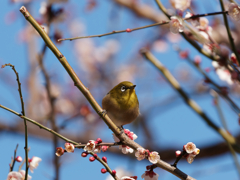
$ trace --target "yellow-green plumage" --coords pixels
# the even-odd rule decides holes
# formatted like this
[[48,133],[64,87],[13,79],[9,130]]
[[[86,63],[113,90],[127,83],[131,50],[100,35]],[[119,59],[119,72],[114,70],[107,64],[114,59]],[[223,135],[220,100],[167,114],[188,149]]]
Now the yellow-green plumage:
[[137,96],[135,92],[135,84],[134,86],[131,82],[125,81],[120,83],[116,86],[103,98],[102,103],[102,108],[106,110],[108,115],[115,124],[119,127],[123,125],[128,124],[135,120],[138,117],[139,113],[139,104]]

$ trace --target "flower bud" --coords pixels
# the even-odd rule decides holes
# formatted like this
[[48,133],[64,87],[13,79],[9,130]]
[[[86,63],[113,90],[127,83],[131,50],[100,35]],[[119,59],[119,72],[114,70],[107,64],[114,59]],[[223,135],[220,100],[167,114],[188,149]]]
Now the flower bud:
[[83,152],[81,155],[83,157],[85,157],[89,154],[87,152]]
[[14,159],[18,162],[22,162],[22,157],[20,156],[18,156]]
[[104,155],[102,158],[102,160],[106,163],[107,163],[107,159]]
[[95,158],[91,156],[90,158],[89,156],[89,161],[91,162],[95,161]]
[[103,168],[101,169],[101,173],[103,173],[103,174],[107,172],[107,170]]

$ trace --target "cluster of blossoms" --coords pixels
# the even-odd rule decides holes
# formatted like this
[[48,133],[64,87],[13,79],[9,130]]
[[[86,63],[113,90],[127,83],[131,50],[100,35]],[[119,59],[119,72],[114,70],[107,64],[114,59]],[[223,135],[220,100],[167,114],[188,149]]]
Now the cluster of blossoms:
[[[20,170],[19,172],[13,171],[9,172],[8,177],[7,175],[7,180],[24,180],[25,178],[25,170]],[[42,161],[42,159],[38,157],[33,156],[32,158],[28,160],[29,164],[30,171],[33,173],[33,170],[37,168],[39,164],[40,161]],[[22,157],[18,156],[17,156],[15,160],[18,162],[21,162],[22,161]],[[31,180],[32,177],[29,175],[27,175],[27,180]]]
[[65,151],[62,147],[58,147],[57,146],[55,155],[59,157],[63,155],[65,153],[63,152],[73,153],[75,148],[75,146],[71,143],[65,143]]
[[[194,143],[190,142],[187,143],[187,144],[183,146],[183,151],[187,153],[183,156],[186,157],[187,162],[190,164],[194,161],[194,159],[196,156],[197,155],[200,153],[200,149],[196,148],[196,145]],[[179,150],[177,151],[176,152],[176,157],[178,157],[183,153]]]
[[135,155],[139,161],[145,159],[146,155],[147,156],[149,161],[154,164],[155,164],[159,161],[157,160],[160,160],[160,157],[158,153],[159,152],[153,151],[154,152],[149,152],[149,150],[146,150],[142,148],[137,148],[137,153],[136,151]]
[[[120,144],[119,149],[122,149],[122,151],[124,154],[133,153],[134,150],[131,148],[125,145],[121,145]],[[133,140],[137,139],[137,135],[132,132],[131,133],[128,129],[124,129],[124,133],[132,140]],[[120,142],[120,141],[113,132],[112,136],[113,134],[113,138],[115,142]]]
[[85,147],[84,146],[84,151],[88,152],[99,153],[100,153],[102,149],[103,152],[107,151],[108,147],[109,146],[95,146],[98,144],[102,143],[102,141],[99,137],[96,141],[92,140],[89,140],[89,141]]

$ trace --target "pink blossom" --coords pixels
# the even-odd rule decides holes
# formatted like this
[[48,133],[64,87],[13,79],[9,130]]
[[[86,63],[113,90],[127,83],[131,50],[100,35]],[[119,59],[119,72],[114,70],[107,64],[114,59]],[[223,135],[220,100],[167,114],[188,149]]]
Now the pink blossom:
[[191,154],[196,155],[198,155],[200,153],[200,149],[199,148],[195,148],[194,152]]
[[240,8],[237,4],[233,3],[230,3],[229,6],[228,13],[231,18],[236,21],[239,21],[240,19]]
[[37,168],[39,164],[40,161],[41,163],[42,159],[41,158],[33,156],[31,160],[30,161],[30,166],[29,167],[31,172],[33,173],[33,170]]
[[145,179],[143,180],[158,180],[158,177],[159,175],[153,171],[149,170],[151,171],[145,171],[145,172],[141,177]]
[[160,161],[160,157],[158,153],[159,152],[154,151],[150,153],[149,152],[148,159],[151,163],[156,164],[159,159]]
[[89,140],[89,141],[85,147],[84,146],[84,151],[93,152],[95,148],[95,141],[93,140]]
[[171,0],[170,2],[174,8],[179,10],[183,11],[190,7],[191,1],[192,0]]
[[132,132],[129,131],[131,130],[125,129],[124,128],[124,133],[132,140],[133,140],[137,139],[138,136]]
[[190,164],[193,162],[196,155],[190,154],[188,154],[187,158],[187,162]]
[[122,153],[126,154],[131,153],[133,153],[133,149],[125,145],[121,145],[123,146],[119,146],[119,149],[122,149]]
[[182,18],[176,16],[172,16],[171,19],[170,24],[169,22],[170,26],[170,31],[175,34],[180,33],[178,32],[183,32],[184,29],[183,22]]
[[146,153],[145,149],[141,148],[137,148],[137,153],[136,151],[135,155],[139,161],[145,159],[146,155]]
[[189,142],[185,145],[184,146],[184,150],[189,154],[194,152],[196,148],[196,145],[194,143],[190,142]]
[[70,153],[74,152],[75,146],[71,143],[65,143],[65,150],[69,153]]
[[7,180],[22,180],[24,178],[20,172],[11,171],[11,173],[10,171],[7,177]]
[[104,152],[106,152],[109,147],[110,146],[101,146],[101,150]]
[[95,153],[100,153],[101,151],[101,146],[99,146],[95,147],[96,148],[92,151]]
[[[186,20],[191,23],[194,27],[196,27],[200,25],[199,18],[194,18]],[[193,14],[189,12],[187,12],[185,16],[185,18],[189,18],[193,16]]]

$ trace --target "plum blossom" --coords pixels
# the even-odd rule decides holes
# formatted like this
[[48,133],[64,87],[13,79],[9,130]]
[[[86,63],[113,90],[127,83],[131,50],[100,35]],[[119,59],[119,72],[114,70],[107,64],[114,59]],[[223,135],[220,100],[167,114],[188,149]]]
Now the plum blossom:
[[11,171],[11,173],[10,171],[7,177],[7,180],[22,180],[24,178],[20,172]]
[[196,148],[196,145],[193,143],[192,142],[188,142],[185,146],[184,144],[184,149],[188,154],[193,153]]
[[190,154],[188,154],[187,158],[187,162],[190,164],[193,162],[196,155]]
[[151,170],[149,171],[145,171],[145,172],[141,177],[145,179],[143,180],[158,180],[158,176],[160,176],[158,174]]
[[228,69],[225,68],[227,67],[221,66],[220,66],[218,62],[214,61],[213,60],[212,64],[215,69],[216,74],[218,75],[219,79],[226,82],[230,85],[234,84],[233,83],[233,82],[231,78],[231,74]]
[[[190,22],[194,27],[196,27],[200,25],[199,18],[193,18],[186,21]],[[185,16],[185,18],[189,18],[193,16],[193,14],[189,12],[187,12]]]
[[101,150],[104,152],[106,152],[109,147],[110,146],[101,146]]
[[96,148],[92,151],[95,153],[100,153],[101,151],[101,146],[99,146],[95,147]]
[[200,153],[200,149],[196,148],[196,145],[194,143],[190,142],[187,143],[187,144],[183,146],[183,150],[185,150],[188,154],[186,157],[187,162],[190,164],[193,162],[197,154],[198,155]]
[[170,26],[170,31],[175,34],[180,33],[178,32],[183,32],[184,29],[183,22],[182,18],[176,16],[172,16],[171,19],[170,24],[169,22]]
[[55,155],[59,157],[63,155],[64,153],[64,149],[62,147],[58,147],[57,146]]
[[[121,145],[120,144],[119,149],[122,149],[122,152],[125,154],[129,153],[133,153],[133,149],[125,145]],[[137,135],[132,132],[129,131],[131,130],[125,129],[124,128],[124,132],[131,140],[135,140],[137,137]],[[120,141],[117,136],[113,133],[112,136],[113,134],[113,138],[115,142],[120,142]]]
[[160,155],[159,157],[158,152],[154,151],[152,152],[150,152],[148,156],[148,159],[151,163],[156,164],[159,159],[160,161]]
[[133,140],[137,139],[138,136],[132,132],[129,131],[131,130],[125,129],[124,128],[124,133],[132,140]]
[[238,21],[240,20],[240,6],[238,6],[238,5],[234,3],[230,3],[229,5],[228,12],[229,15],[233,20]]
[[146,154],[146,150],[142,148],[137,148],[137,153],[136,151],[135,155],[139,161],[145,159],[146,155],[145,152]]
[[95,141],[93,140],[89,140],[89,141],[85,147],[84,146],[84,151],[93,152],[95,148]]
[[65,150],[69,153],[70,153],[74,152],[75,146],[71,143],[65,143]]
[[192,0],[171,0],[170,2],[172,6],[176,9],[183,11],[190,7],[191,1]]
[[122,149],[122,153],[126,154],[131,153],[133,153],[134,150],[131,148],[125,145],[121,145],[120,147],[119,145],[119,149]]
[[37,168],[39,164],[40,161],[41,163],[42,159],[41,158],[33,156],[31,160],[30,158],[30,166],[29,167],[31,172],[33,173],[33,170]]
[[[20,170],[19,174],[20,173],[23,177],[22,180],[24,180],[26,172],[25,174],[25,170]],[[27,180],[31,180],[32,178],[29,174],[27,177]]]

